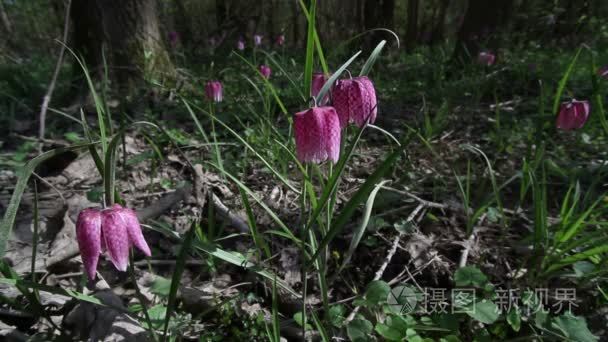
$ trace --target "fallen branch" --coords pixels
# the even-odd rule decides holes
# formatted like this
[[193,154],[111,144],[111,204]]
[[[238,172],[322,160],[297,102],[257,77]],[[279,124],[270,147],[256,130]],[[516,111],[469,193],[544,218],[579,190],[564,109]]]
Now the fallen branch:
[[[400,240],[404,234],[400,232],[393,240],[391,248],[387,254],[383,263],[375,274],[373,281],[380,280],[388,265],[391,261],[393,257],[397,250]],[[406,222],[411,222],[425,206],[423,203],[420,203],[411,213],[406,220]],[[355,316],[358,312],[362,306],[356,306],[353,310],[345,320],[345,324],[353,320]]]
[[[166,211],[170,209],[179,202],[186,199],[191,192],[191,184],[187,184],[163,197],[158,201],[147,207],[137,212],[138,220],[143,221],[157,217]],[[71,244],[68,248],[61,250],[61,252],[48,258],[46,264],[47,269],[72,258],[79,254],[78,244]]]
[[[197,164],[193,166],[196,178],[195,191],[199,197],[208,191],[210,193],[211,201],[215,210],[219,213],[221,218],[225,219],[228,223],[235,227],[242,233],[247,233],[250,231],[247,222],[240,216],[228,208],[212,190],[208,190],[207,184],[205,182],[205,178],[201,163]],[[199,206],[202,199],[198,198]]]
[[[56,83],[62,65],[66,47],[69,30],[70,14],[71,4],[72,0],[68,0],[66,7],[63,32],[63,36],[59,55],[52,78],[46,93],[43,99],[39,116],[39,138],[44,139],[45,132],[45,128],[46,114]],[[42,142],[39,147],[40,152],[42,149]]]

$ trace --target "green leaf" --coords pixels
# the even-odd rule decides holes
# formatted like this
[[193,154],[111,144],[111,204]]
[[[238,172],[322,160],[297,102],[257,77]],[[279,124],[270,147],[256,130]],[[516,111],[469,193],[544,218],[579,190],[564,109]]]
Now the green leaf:
[[158,276],[153,282],[150,289],[150,292],[165,298],[169,295],[171,286],[171,280],[160,276]]
[[598,337],[593,335],[588,328],[586,321],[583,317],[578,317],[570,314],[566,314],[561,316],[554,318],[551,325],[554,328],[559,330],[567,337],[569,341],[584,342],[593,342],[598,341]]
[[515,308],[512,308],[508,313],[506,319],[507,317],[507,321],[514,331],[519,332],[521,325],[521,315],[519,310]]
[[370,341],[369,335],[372,331],[373,327],[372,323],[367,320],[362,318],[357,318],[359,319],[354,319],[348,324],[347,329],[347,334],[352,342],[366,342]]
[[367,76],[371,70],[376,61],[379,56],[379,55],[386,43],[386,40],[382,40],[375,48],[370,55],[368,59],[364,65],[361,71],[359,76]]
[[307,18],[308,24],[307,41],[305,59],[304,82],[304,94],[310,94],[311,84],[314,62],[314,53],[315,47],[314,43],[315,29],[316,5],[316,0],[311,0]]
[[454,278],[457,287],[469,287],[467,286],[483,287],[487,283],[488,279],[477,267],[473,266],[467,266],[457,270],[455,273]]
[[382,303],[386,301],[391,290],[390,286],[386,282],[379,280],[375,280],[377,281],[373,281],[369,284],[365,294],[366,301],[371,304],[377,304]]
[[343,262],[337,272],[340,273],[345,266],[349,263],[351,258],[363,236],[365,232],[369,222],[374,204],[376,196],[382,186],[388,182],[388,179],[377,184],[371,192],[367,200],[362,218],[360,223],[355,230],[348,249],[344,256]]
[[578,58],[583,48],[579,48],[558,84],[554,98],[552,110],[552,115],[557,115],[558,110],[560,103],[561,97],[563,93],[568,80],[572,72]]
[[487,324],[492,324],[498,319],[499,315],[499,310],[497,306],[492,302],[484,299],[478,302],[475,302],[469,306],[466,312],[469,316],[480,322]]
[[[298,312],[294,314],[293,318],[296,323],[301,327],[302,327],[303,323],[303,317],[302,312]],[[312,326],[308,323],[306,323],[306,330],[311,330],[312,328]],[[307,322],[309,321],[308,319]]]
[[192,223],[190,230],[186,234],[178,254],[175,267],[171,281],[170,286],[169,298],[168,300],[164,322],[164,326],[163,335],[166,340],[172,310],[176,303],[177,293],[180,283],[181,277],[185,268],[186,263],[185,262],[190,250],[196,229],[196,224]]
[[384,323],[380,323],[376,325],[375,330],[383,337],[387,340],[392,341],[400,341],[406,337],[408,326],[404,319],[400,316],[389,316]]
[[345,317],[345,313],[346,309],[345,309],[344,305],[339,304],[337,305],[333,305],[329,308],[328,317],[330,324],[337,328],[341,328],[343,324]]
[[356,210],[358,205],[365,199],[372,190],[376,184],[392,166],[402,152],[403,146],[390,153],[387,156],[376,170],[368,177],[366,181],[343,207],[341,212],[331,225],[331,229],[328,231],[323,239],[319,244],[315,253],[309,261],[308,267],[312,263],[349,221]]

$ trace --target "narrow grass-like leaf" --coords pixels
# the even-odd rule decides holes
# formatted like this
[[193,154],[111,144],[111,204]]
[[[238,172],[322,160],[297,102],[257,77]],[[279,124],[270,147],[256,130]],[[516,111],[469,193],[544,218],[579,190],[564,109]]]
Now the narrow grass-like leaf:
[[371,70],[371,69],[376,62],[382,50],[386,43],[386,40],[382,40],[374,49],[365,63],[360,73],[360,76],[367,76]]
[[176,260],[175,268],[173,272],[170,289],[166,311],[164,324],[163,335],[165,340],[168,338],[167,334],[171,317],[171,312],[172,312],[176,301],[178,288],[179,288],[181,278],[186,264],[185,262],[191,247],[195,230],[195,223],[193,223],[189,231],[186,233],[184,238]]
[[[291,190],[299,194],[299,190],[294,187],[288,180],[272,167],[269,162],[264,159],[261,155],[236,132],[221,120],[209,113],[205,111],[200,108],[195,106],[196,108],[200,110],[204,113],[212,118],[215,118],[216,121],[229,132],[246,147],[253,152],[264,165]],[[194,116],[192,109],[189,104],[185,99],[181,99],[189,112]]]
[[271,82],[263,76],[256,66],[252,64],[244,57],[237,53],[233,51],[232,53],[236,55],[248,65],[249,65],[251,69],[255,71],[262,80],[267,86],[270,90],[272,94],[280,108],[283,114],[288,114],[288,112]]
[[269,53],[265,51],[261,51],[271,63],[284,75],[296,90],[300,96],[303,102],[307,100],[307,98],[302,91],[301,87],[298,86],[295,81],[276,59]]
[[289,237],[293,242],[299,245],[301,242],[295,237],[291,231],[272,209],[271,209],[250,189],[247,186],[226,170],[222,170],[216,165],[212,163],[207,163],[216,169],[221,172],[237,185],[241,189],[244,191],[256,201],[269,215],[275,222]]
[[243,189],[239,187],[239,190],[243,204],[246,210],[250,231],[255,244],[258,250],[264,253],[265,258],[271,258],[271,252],[263,238],[258,231],[254,213],[252,209],[247,195]]
[[560,104],[561,98],[568,80],[573,70],[579,56],[582,50],[582,47],[577,50],[577,51],[567,68],[566,71],[560,80],[554,96],[554,100],[552,110],[552,115],[557,115],[558,109]]
[[369,222],[374,204],[376,195],[382,187],[382,186],[390,181],[384,180],[376,185],[369,195],[365,207],[361,221],[354,232],[351,242],[347,251],[344,256],[342,264],[338,270],[339,274],[348,263],[349,263],[352,256],[365,232]]
[[321,252],[345,226],[356,210],[358,206],[369,194],[373,189],[376,184],[392,166],[393,164],[398,158],[401,152],[402,148],[399,148],[389,154],[375,171],[367,178],[366,182],[362,185],[348,202],[344,206],[340,214],[332,223],[331,228],[324,237],[310,261],[308,263],[307,267],[310,267],[310,264],[318,257]]
[[[224,250],[210,243],[199,240],[195,240],[191,243],[193,247],[212,256],[229,263],[253,272],[268,280],[273,281],[275,280],[276,275],[271,272],[266,270],[261,266],[250,261],[239,253]],[[148,226],[147,227],[168,237],[178,240],[182,239],[179,233],[171,229],[164,224],[159,222],[155,222],[156,224]],[[301,298],[301,295],[299,294],[285,282],[279,279],[277,281],[277,285],[285,290],[297,298]]]
[[316,0],[310,0],[310,8],[308,12],[307,19],[308,24],[307,37],[306,51],[305,56],[305,62],[303,92],[310,95],[311,88],[312,76],[314,64],[314,51],[315,47],[314,42],[315,29],[316,7]]
[[5,213],[1,224],[0,225],[0,258],[5,255],[7,241],[10,235],[23,193],[27,185],[29,178],[38,165],[47,160],[53,157],[69,151],[77,151],[81,149],[89,147],[96,143],[85,143],[54,149],[46,152],[32,159],[19,169],[17,176],[18,180]]
[[316,98],[316,103],[321,103],[323,98],[335,82],[347,68],[361,53],[361,51],[356,52],[350,59],[339,68],[337,69],[323,86],[319,92]]
[[347,162],[350,158],[362,135],[366,127],[362,127],[359,131],[353,142],[347,150],[342,155],[333,171],[332,175],[323,189],[322,195],[318,201],[316,207],[315,205],[306,225],[306,227],[310,227],[318,218],[323,209],[336,189],[340,178],[345,168]]

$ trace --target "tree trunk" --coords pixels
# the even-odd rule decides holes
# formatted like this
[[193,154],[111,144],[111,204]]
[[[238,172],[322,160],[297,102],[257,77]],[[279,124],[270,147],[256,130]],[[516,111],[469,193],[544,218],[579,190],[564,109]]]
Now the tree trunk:
[[163,43],[164,39],[161,35],[155,0],[75,0],[72,7],[71,17],[73,22],[74,32],[74,44],[77,51],[82,54],[89,68],[102,71],[103,62],[102,52],[106,57],[111,73],[118,82],[119,86],[131,86],[133,82],[142,79],[160,81],[174,76],[174,69]]
[[416,45],[418,37],[418,22],[419,4],[419,0],[409,0],[407,10],[407,26],[405,38],[405,44],[407,51],[412,51]]
[[[461,59],[465,59],[470,56],[476,56],[481,49],[480,42],[484,42],[491,38],[495,38],[497,33],[496,28],[502,27],[508,20],[512,4],[512,0],[497,0],[493,1],[481,0],[470,0],[464,19],[463,25],[461,27],[458,34],[458,42],[455,51],[455,57]],[[489,41],[489,48],[496,49],[495,42],[493,39]]]
[[2,1],[0,1],[0,19],[2,22],[3,27],[7,34],[12,34],[12,26],[8,16],[6,12]]
[[445,22],[447,13],[447,9],[450,3],[450,0],[441,0],[441,4],[438,16],[433,29],[431,37],[431,44],[437,44],[445,38],[444,30],[445,32]]

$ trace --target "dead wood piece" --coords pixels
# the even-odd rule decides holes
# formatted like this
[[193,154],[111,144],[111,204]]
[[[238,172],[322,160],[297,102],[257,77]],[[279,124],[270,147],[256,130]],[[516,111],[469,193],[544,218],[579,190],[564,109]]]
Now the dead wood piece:
[[[229,208],[222,202],[218,196],[214,194],[212,190],[209,190],[201,164],[197,164],[193,166],[196,176],[195,189],[197,193],[205,194],[205,193],[209,192],[214,209],[219,213],[221,218],[225,219],[228,223],[232,225],[242,233],[246,233],[249,232],[249,227],[247,223],[244,219]],[[200,204],[201,200],[197,200]]]

